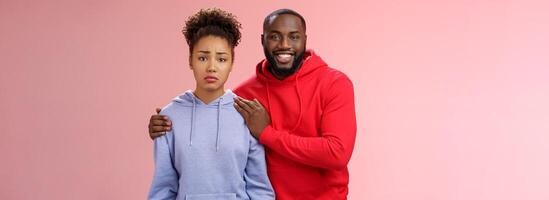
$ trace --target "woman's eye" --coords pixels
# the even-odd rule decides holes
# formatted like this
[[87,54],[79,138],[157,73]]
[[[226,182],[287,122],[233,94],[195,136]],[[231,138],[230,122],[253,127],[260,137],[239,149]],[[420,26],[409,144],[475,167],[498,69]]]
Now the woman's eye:
[[226,62],[228,60],[224,58],[220,58],[219,61],[220,62]]
[[204,57],[198,57],[198,60],[201,61],[205,61],[207,59]]

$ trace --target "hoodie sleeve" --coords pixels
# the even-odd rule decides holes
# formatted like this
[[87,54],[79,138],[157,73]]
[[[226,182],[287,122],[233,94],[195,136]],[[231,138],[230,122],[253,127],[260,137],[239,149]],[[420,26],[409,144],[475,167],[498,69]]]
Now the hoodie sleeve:
[[151,187],[149,194],[148,199],[153,200],[159,200],[176,199],[178,190],[178,181],[179,175],[174,166],[173,153],[173,132],[169,132],[161,137],[157,137],[154,141],[154,154],[155,170]]
[[266,165],[265,154],[263,146],[254,138],[250,136],[250,147],[248,155],[248,159],[246,165],[245,171],[244,178],[246,182],[246,189],[247,193],[251,200],[275,200],[275,195],[269,179],[267,174]]
[[332,82],[327,91],[326,95],[322,100],[324,104],[320,125],[320,137],[305,137],[293,134],[286,130],[276,130],[270,125],[265,128],[260,136],[260,142],[274,151],[292,160],[311,166],[328,169],[340,169],[346,167],[350,159],[354,145],[356,136],[356,121],[353,86],[352,83],[346,76],[341,76]]

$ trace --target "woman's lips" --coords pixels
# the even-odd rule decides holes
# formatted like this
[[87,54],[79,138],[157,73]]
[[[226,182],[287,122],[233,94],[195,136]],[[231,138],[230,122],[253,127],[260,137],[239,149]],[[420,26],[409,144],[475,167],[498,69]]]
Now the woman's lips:
[[219,79],[217,77],[211,76],[207,76],[203,79],[207,81],[205,82],[211,83],[215,82]]

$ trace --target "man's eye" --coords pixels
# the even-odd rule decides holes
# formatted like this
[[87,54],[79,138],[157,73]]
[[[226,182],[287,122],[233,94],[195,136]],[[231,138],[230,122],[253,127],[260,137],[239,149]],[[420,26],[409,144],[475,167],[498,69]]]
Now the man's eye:
[[205,61],[206,59],[206,57],[198,57],[198,60],[201,61]]
[[298,40],[299,38],[299,36],[290,36],[290,39],[293,40]]
[[281,38],[277,35],[271,35],[271,37],[270,38],[274,40],[278,40]]
[[219,62],[226,62],[228,60],[224,58],[219,58]]

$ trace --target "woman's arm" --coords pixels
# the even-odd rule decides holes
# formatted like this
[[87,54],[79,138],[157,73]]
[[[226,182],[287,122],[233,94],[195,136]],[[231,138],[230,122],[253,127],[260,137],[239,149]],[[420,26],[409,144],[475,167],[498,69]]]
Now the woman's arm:
[[178,184],[179,175],[177,171],[174,166],[173,141],[173,132],[171,131],[166,134],[155,139],[154,140],[154,153],[155,171],[149,194],[148,199],[176,199],[179,185]]
[[275,200],[275,195],[269,179],[267,173],[265,155],[264,149],[262,145],[254,138],[250,136],[250,147],[244,176],[246,183],[246,189],[249,196],[251,200]]

